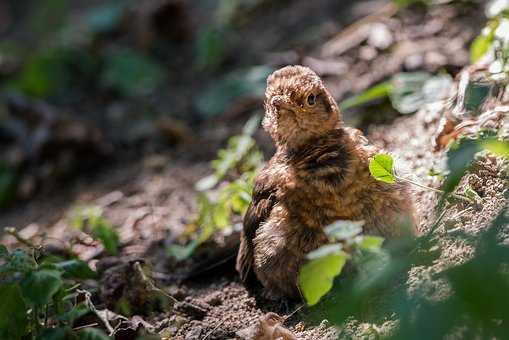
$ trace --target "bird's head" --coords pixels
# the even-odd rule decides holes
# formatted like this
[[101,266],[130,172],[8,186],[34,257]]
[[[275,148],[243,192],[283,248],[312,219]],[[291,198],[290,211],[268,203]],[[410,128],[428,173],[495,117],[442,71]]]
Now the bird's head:
[[340,122],[340,111],[335,101],[325,87],[317,74],[307,67],[299,66],[287,66],[274,72],[268,77],[265,95],[265,115],[263,121],[263,127],[271,136],[277,146],[293,147],[303,143],[312,138],[320,137],[336,127]]

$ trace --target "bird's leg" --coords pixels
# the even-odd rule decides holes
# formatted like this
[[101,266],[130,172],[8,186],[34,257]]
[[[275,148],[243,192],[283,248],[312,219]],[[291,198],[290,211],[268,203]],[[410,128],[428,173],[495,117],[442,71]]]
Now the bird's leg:
[[270,301],[274,303],[275,306],[280,314],[288,314],[290,311],[290,301],[282,295],[279,293],[269,289],[264,289],[261,295],[265,299]]

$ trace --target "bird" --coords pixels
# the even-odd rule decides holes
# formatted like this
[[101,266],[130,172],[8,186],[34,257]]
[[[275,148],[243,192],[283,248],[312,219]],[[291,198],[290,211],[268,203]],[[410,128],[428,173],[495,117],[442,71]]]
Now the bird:
[[364,221],[363,234],[382,236],[386,239],[395,239],[415,235],[417,219],[411,190],[406,183],[387,184],[375,179],[369,173],[369,160],[381,151],[369,142],[361,131],[344,125],[339,107],[319,76],[307,66],[290,65],[275,71],[268,77],[264,103],[265,112],[262,124],[276,146],[275,154],[259,172],[255,178],[251,202],[244,216],[236,267],[242,281],[247,282],[253,275],[263,285],[265,296],[271,299],[301,298],[298,282],[299,269],[306,262],[306,254],[329,242],[323,228],[338,220]]

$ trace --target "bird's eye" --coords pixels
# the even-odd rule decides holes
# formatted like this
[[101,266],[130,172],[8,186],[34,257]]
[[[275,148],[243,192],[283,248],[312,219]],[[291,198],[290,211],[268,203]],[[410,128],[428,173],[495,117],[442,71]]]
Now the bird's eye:
[[307,99],[307,103],[310,107],[311,106],[315,105],[316,101],[316,96],[314,94],[309,94],[311,95],[308,95]]

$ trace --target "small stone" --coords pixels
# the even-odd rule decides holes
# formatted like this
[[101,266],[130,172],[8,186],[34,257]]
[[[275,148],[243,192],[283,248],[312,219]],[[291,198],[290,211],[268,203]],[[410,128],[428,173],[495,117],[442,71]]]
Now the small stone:
[[371,27],[367,42],[371,46],[375,47],[381,50],[387,49],[389,47],[393,44],[394,40],[392,33],[388,27],[384,24],[380,23],[374,23]]
[[198,340],[202,338],[203,328],[200,326],[196,325],[195,324],[187,334],[186,333],[185,340]]
[[423,65],[424,61],[424,59],[422,55],[420,54],[414,54],[407,57],[404,62],[405,68],[408,70],[414,70],[419,68]]

